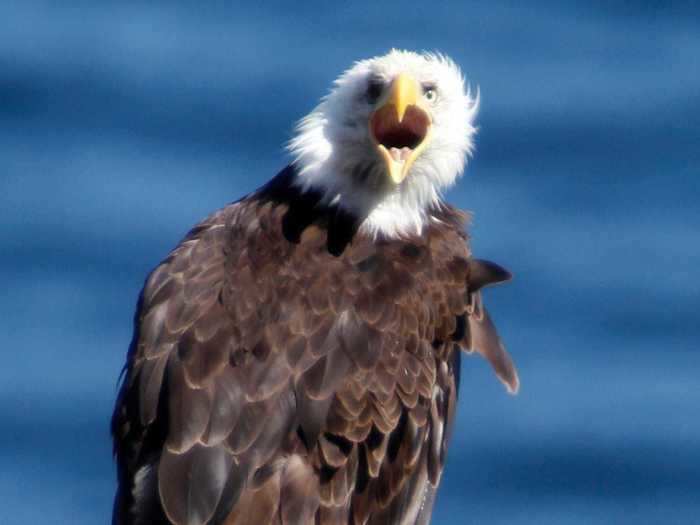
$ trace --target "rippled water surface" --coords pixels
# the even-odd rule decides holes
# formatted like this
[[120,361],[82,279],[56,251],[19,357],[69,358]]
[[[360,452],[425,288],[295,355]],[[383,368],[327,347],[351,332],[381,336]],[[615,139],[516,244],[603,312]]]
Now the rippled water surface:
[[510,285],[488,291],[485,298],[520,370],[523,386],[519,397],[508,397],[480,358],[465,359],[458,422],[434,523],[557,524],[697,523],[700,512],[700,354],[700,171],[700,11],[690,2],[566,3],[439,3],[314,3],[235,8],[228,4],[103,2],[50,3],[27,1],[0,4],[0,323],[5,359],[0,371],[0,495],[6,523],[107,523],[115,484],[107,425],[130,333],[133,308],[144,277],[196,220],[268,180],[287,160],[283,147],[296,120],[311,109],[338,73],[356,60],[396,47],[442,50],[459,62],[482,97],[476,157],[449,200],[474,212],[473,236],[476,255],[505,264],[517,277]]

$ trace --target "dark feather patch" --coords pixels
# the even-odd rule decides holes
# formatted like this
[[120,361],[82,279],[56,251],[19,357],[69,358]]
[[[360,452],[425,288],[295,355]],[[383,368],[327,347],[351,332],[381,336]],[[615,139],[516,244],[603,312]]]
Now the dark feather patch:
[[[436,218],[421,235],[398,240],[374,239],[361,233],[358,218],[325,204],[317,192],[303,192],[294,182],[295,168],[289,167],[262,189],[217,213],[196,227],[149,277],[140,300],[124,379],[112,422],[119,481],[114,517],[116,525],[170,521],[177,524],[273,523],[306,525],[427,523],[444,464],[455,411],[459,376],[459,348],[475,349],[489,360],[497,375],[513,390],[517,389],[517,374],[481,301],[480,288],[503,279],[507,272],[494,264],[471,259],[462,228],[465,217],[446,205],[432,211]],[[135,515],[131,513],[137,479],[144,465],[153,465],[153,484],[143,483],[145,493]]]
[[477,259],[470,259],[468,264],[469,266],[469,289],[470,293],[474,293],[478,291],[484,286],[501,283],[512,279],[512,274],[508,271],[495,263],[489,261]]

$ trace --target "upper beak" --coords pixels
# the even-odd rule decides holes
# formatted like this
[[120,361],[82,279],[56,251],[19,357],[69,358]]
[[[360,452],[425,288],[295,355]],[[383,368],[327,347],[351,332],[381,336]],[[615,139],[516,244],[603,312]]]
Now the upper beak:
[[431,127],[431,120],[427,111],[422,108],[421,88],[418,82],[410,75],[402,73],[395,78],[391,85],[386,98],[370,117],[370,133],[377,147],[379,153],[386,165],[389,176],[395,184],[402,183],[414,161],[429,142]]
[[391,87],[390,94],[387,104],[394,105],[399,124],[401,123],[404,117],[407,108],[412,105],[417,105],[419,98],[419,88],[417,83],[409,74],[402,73],[394,80]]

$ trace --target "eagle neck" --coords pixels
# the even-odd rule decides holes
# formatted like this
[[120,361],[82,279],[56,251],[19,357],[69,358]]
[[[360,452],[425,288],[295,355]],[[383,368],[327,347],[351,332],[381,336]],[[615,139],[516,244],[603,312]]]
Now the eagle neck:
[[327,230],[327,249],[334,256],[340,256],[355,236],[362,222],[363,218],[333,203],[327,203],[322,192],[313,188],[305,188],[297,183],[298,171],[294,165],[289,165],[280,172],[268,183],[256,192],[255,196],[264,201],[286,206],[287,210],[282,219],[282,231],[287,241],[297,244],[301,241],[301,237],[305,229],[312,225],[318,226]]

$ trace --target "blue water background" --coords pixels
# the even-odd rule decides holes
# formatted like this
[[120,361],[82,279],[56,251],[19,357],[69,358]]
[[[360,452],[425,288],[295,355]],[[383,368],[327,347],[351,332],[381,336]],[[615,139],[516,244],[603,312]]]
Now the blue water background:
[[444,51],[458,62],[482,98],[476,154],[460,184],[447,195],[457,206],[474,211],[473,242],[476,254],[508,266],[517,277],[511,284],[487,291],[484,297],[521,372],[522,392],[509,397],[480,357],[465,358],[457,427],[434,519],[436,524],[700,524],[700,10],[694,2],[467,2],[269,3],[257,7],[220,2],[36,2],[0,2],[0,331],[3,361],[0,371],[0,505],[3,523],[107,524],[115,485],[108,427],[118,377],[130,336],[132,312],[145,275],[198,219],[262,184],[289,160],[283,148],[297,119],[313,108],[338,73],[355,61],[395,47]]

